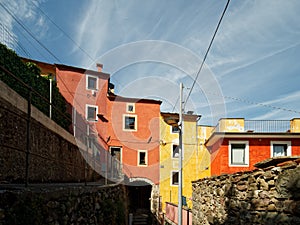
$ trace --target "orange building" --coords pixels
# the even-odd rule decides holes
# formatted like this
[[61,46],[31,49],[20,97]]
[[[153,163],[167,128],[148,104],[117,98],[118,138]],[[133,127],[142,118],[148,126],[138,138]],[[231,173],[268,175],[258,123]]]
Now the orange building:
[[300,156],[300,119],[294,119],[290,121],[278,120],[272,120],[255,121],[240,119],[221,119],[205,143],[206,146],[211,155],[211,175],[218,175],[228,173],[232,173],[254,169],[255,164],[261,161],[272,157],[291,156]]
[[74,136],[84,142],[84,136],[87,135],[97,139],[98,143],[104,148],[107,149],[106,139],[109,135],[107,133],[107,121],[99,115],[107,115],[107,94],[109,90],[109,83],[110,75],[102,72],[100,64],[98,67],[98,71],[87,70],[69,66],[55,64],[56,70],[55,74],[57,85],[61,93],[67,101],[72,107],[71,114],[72,112],[73,128]]
[[41,70],[42,76],[50,76],[55,80],[60,91],[69,104],[69,111],[72,116],[72,127],[69,128],[78,141],[87,145],[88,151],[92,158],[98,158],[100,167],[97,171],[102,175],[112,180],[122,181],[124,173],[128,179],[123,180],[129,185],[128,192],[132,200],[131,205],[138,208],[149,208],[151,203],[148,199],[152,199],[152,204],[155,200],[155,196],[159,190],[158,186],[159,180],[159,149],[160,109],[161,101],[149,99],[125,98],[114,94],[114,85],[110,83],[110,75],[102,72],[102,65],[97,63],[98,71],[94,71],[65,65],[45,63],[28,59],[23,60],[35,63]]
[[125,168],[124,167],[124,172],[131,180],[144,181],[151,184],[159,184],[159,127],[160,107],[161,101],[146,99],[124,98],[111,93],[108,97],[108,115],[109,121],[108,125],[109,141],[106,143],[109,145],[109,149],[112,155],[115,155]]

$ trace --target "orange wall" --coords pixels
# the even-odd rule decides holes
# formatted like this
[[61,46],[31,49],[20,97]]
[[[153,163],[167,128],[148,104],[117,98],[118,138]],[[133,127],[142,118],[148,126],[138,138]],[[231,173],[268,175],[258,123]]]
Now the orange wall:
[[[233,173],[241,171],[245,171],[255,169],[254,164],[263,160],[267,159],[271,157],[270,149],[271,141],[291,141],[292,149],[292,155],[300,155],[300,139],[282,139],[256,138],[248,139],[249,143],[249,167],[229,167],[229,155],[228,151],[229,139],[225,138],[221,144],[216,143],[213,147],[211,158],[211,176],[227,173]],[[244,138],[240,140],[246,141],[244,140],[248,140]],[[240,139],[230,139],[233,140],[238,140]]]
[[[96,96],[92,96],[92,91],[86,89],[86,77],[85,70],[79,70],[68,68],[62,68],[56,67],[56,73],[57,85],[61,93],[67,101],[69,103],[76,108],[77,112],[77,116],[76,123],[78,127],[77,130],[82,130],[82,133],[86,133],[86,123],[87,125],[86,116],[86,104],[98,106],[98,113],[106,116],[107,112],[107,108],[106,106],[109,77],[108,75],[103,75],[99,72],[93,72],[93,76],[98,76],[98,91],[96,92]],[[95,133],[98,135],[98,139],[102,146],[107,149],[106,143],[102,140],[106,140],[107,136],[107,123],[102,121],[99,119],[95,122],[89,122],[90,128]],[[68,111],[72,116],[72,108]]]
[[[129,168],[132,174],[132,177],[142,177],[150,179],[155,183],[159,183],[159,127],[160,105],[159,103],[153,103],[135,102],[135,113],[130,113],[126,112],[126,107],[128,102],[117,100],[108,102],[108,117],[110,118],[108,130],[111,137],[108,143],[109,146],[117,146],[122,147],[122,164]],[[123,114],[130,115],[137,115],[137,131],[123,131]],[[147,150],[148,158],[148,166],[138,166],[138,150]],[[151,137],[150,143],[148,142]]]
[[[98,75],[98,87],[99,91],[98,91],[96,96],[92,96],[91,90],[86,90],[86,77],[84,73],[80,71],[62,70],[57,67],[56,74],[57,84],[61,93],[70,104],[75,106],[81,114],[85,114],[85,104],[98,105],[99,107],[99,113],[106,113],[106,107],[102,107],[106,105],[106,96],[108,88],[108,79],[103,79]],[[92,74],[95,76],[97,75]]]

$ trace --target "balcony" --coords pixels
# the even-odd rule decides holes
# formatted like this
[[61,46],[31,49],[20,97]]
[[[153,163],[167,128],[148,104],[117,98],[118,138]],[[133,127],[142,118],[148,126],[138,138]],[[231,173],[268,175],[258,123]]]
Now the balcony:
[[267,133],[287,132],[290,132],[290,121],[288,120],[245,120],[244,123],[244,130],[250,132]]
[[211,133],[218,132],[235,132],[233,133],[242,132],[265,133],[282,133],[287,132],[296,133],[300,133],[300,119],[296,118],[291,120],[246,120],[242,118],[227,118],[223,119],[220,119],[218,124]]

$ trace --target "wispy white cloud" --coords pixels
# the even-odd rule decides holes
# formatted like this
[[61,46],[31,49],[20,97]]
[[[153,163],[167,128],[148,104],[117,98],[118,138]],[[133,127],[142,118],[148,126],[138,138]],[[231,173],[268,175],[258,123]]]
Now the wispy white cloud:
[[[16,26],[21,30],[23,29],[17,22],[13,17],[14,16],[18,21],[27,26],[30,31],[39,39],[43,38],[47,31],[48,27],[45,22],[45,18],[41,15],[38,12],[37,6],[39,5],[41,1],[33,0],[35,1],[27,0],[21,1],[1,0],[1,3],[11,12],[13,16],[12,16],[2,7],[0,7],[0,18],[1,24],[5,27],[7,35],[11,36],[13,39],[10,47],[13,48],[17,45],[20,38],[21,33],[15,33],[16,29],[13,28]],[[23,30],[23,35],[25,33]]]
[[252,1],[234,2],[227,13],[216,39],[213,50],[210,54],[209,59],[209,64],[212,69],[222,69],[222,75],[250,65],[265,59],[295,46],[299,44],[300,34],[299,16],[300,2],[296,0],[290,1]]
[[[155,0],[151,1],[92,1],[76,2],[76,6],[81,8],[73,19],[68,25],[72,25],[70,33],[78,45],[70,47],[63,39],[63,35],[55,30],[51,30],[51,41],[55,43],[59,56],[67,55],[72,64],[79,67],[95,68],[95,63],[99,62],[104,64],[104,71],[112,74],[112,81],[116,83],[116,90],[124,95],[128,95],[132,97],[161,96],[169,108],[174,102],[174,96],[178,97],[178,82],[183,82],[186,87],[190,87],[196,74],[224,6],[224,1],[176,1],[172,2]],[[291,114],[263,106],[242,102],[238,102],[222,97],[222,95],[236,97],[254,102],[295,109],[300,107],[297,100],[299,96],[297,85],[300,81],[295,75],[300,69],[298,65],[300,32],[299,16],[300,4],[299,0],[282,1],[264,0],[246,0],[244,1],[231,1],[206,62],[187,105],[187,109],[191,109],[196,111],[209,119],[219,116],[224,116],[219,107],[225,105],[227,109],[227,115],[234,116],[257,118],[261,116],[283,117]],[[48,30],[47,21],[39,13],[30,0],[18,1],[1,0],[26,24],[30,24],[37,36],[42,39]],[[15,22],[7,15],[0,13],[0,18],[12,33]],[[78,46],[90,54],[95,62],[79,51]],[[53,11],[46,11],[48,15],[59,16]],[[61,2],[57,0],[56,4],[56,8],[60,7]],[[63,21],[56,19],[59,25]],[[71,10],[65,14],[73,14]],[[67,62],[62,57],[62,63]],[[217,95],[212,98],[211,93]],[[40,1],[34,2],[39,5]]]

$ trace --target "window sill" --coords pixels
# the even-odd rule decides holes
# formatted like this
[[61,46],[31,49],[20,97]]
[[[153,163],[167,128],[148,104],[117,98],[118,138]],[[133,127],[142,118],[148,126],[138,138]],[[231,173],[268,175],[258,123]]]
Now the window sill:
[[138,167],[147,167],[149,165],[145,164],[138,164]]
[[123,129],[123,131],[128,132],[137,132],[137,129]]
[[98,122],[98,120],[87,119],[88,122]]
[[249,167],[249,164],[229,164],[229,167]]

